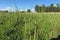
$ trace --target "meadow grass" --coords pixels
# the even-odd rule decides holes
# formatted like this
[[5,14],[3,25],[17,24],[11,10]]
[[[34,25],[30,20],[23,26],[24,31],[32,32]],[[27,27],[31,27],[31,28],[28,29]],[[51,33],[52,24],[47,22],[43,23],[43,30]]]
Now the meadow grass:
[[0,13],[0,39],[3,40],[49,40],[53,37],[58,37],[56,36],[60,34],[60,14],[56,12],[57,13],[34,13],[36,14],[32,13]]

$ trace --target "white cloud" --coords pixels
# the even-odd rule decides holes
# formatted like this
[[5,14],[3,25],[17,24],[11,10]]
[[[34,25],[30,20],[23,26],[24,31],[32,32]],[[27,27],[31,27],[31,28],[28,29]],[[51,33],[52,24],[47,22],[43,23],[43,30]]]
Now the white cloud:
[[6,11],[11,12],[16,11],[11,7],[7,7],[3,9],[0,9],[2,11]]
[[[3,9],[0,9],[2,11],[14,12],[16,12],[16,10],[12,7],[7,7]],[[20,11],[27,11],[27,9],[17,9]],[[29,9],[33,12],[35,12],[35,10],[33,9]]]
[[33,8],[32,11],[35,11]]
[[56,4],[53,5],[56,6]]
[[26,11],[22,9],[21,9],[18,11]]

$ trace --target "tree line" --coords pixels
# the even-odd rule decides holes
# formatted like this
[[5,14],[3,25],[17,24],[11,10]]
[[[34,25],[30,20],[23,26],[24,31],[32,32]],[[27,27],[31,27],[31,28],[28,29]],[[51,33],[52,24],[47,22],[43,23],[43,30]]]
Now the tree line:
[[35,11],[38,12],[60,12],[60,4],[57,3],[56,5],[52,4],[48,5],[50,6],[46,6],[43,4],[42,6],[36,5],[35,7]]
[[[60,12],[60,4],[58,3],[55,5],[54,4],[50,4],[49,6],[46,6],[43,4],[41,7],[40,5],[37,5],[34,7],[35,12]],[[20,12],[25,13],[25,12],[31,12],[31,10],[30,9],[27,9],[27,11],[20,11]],[[7,11],[4,11],[4,12],[8,12],[8,10]],[[1,12],[1,11],[0,11]],[[2,12],[3,12],[3,11]]]

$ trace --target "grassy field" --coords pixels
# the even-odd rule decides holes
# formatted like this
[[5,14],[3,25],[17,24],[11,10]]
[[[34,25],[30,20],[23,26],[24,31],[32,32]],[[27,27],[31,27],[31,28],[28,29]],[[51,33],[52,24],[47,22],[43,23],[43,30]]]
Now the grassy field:
[[60,14],[58,13],[50,13],[52,14],[48,13],[43,14],[45,13],[34,13],[36,14],[32,13],[6,13],[2,12],[4,13],[0,13],[0,40],[49,40],[53,37],[57,37],[60,33]]

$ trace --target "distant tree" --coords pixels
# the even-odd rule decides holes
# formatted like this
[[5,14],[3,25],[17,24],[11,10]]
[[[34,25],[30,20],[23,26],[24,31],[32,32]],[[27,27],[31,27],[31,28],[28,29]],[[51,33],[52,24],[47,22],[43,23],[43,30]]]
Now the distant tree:
[[49,6],[47,6],[45,12],[49,12]]
[[43,4],[42,6],[36,5],[35,7],[35,11],[38,12],[60,12],[60,4],[57,3],[55,7],[54,4],[50,4],[50,6],[46,6]]
[[60,4],[57,3],[56,5],[57,7],[56,8],[57,12],[60,12]]
[[29,9],[27,9],[27,12],[31,12],[31,10]]
[[39,12],[42,12],[42,7],[40,5]]
[[21,13],[25,13],[25,11],[21,11]]
[[38,5],[35,6],[35,11],[38,12],[42,11],[39,9],[42,8]]
[[54,10],[54,4],[51,4],[49,10],[51,12],[55,11]]
[[5,11],[3,12],[7,12],[9,11]]
[[43,4],[41,8],[41,11],[44,12],[45,12],[46,8],[44,4]]

